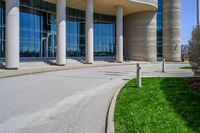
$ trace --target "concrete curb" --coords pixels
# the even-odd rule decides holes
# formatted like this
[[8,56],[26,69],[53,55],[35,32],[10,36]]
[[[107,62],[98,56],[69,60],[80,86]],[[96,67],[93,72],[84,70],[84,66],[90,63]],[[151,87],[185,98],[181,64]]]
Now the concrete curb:
[[115,133],[114,120],[114,116],[116,101],[118,96],[121,90],[127,83],[128,82],[130,81],[128,81],[126,82],[119,87],[115,93],[111,101],[108,111],[106,123],[106,133]]

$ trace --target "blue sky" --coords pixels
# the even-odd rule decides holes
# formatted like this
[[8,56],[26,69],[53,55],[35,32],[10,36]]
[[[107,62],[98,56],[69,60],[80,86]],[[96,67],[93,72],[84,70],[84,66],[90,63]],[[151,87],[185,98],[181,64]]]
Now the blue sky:
[[196,25],[196,0],[181,0],[181,34],[182,38],[181,43],[183,44],[187,44],[191,37],[191,33],[194,25]]

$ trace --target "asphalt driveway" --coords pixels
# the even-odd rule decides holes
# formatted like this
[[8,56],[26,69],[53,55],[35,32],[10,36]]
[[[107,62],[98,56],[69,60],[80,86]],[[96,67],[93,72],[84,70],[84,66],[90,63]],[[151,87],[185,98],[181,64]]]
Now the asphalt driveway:
[[[123,66],[114,66],[90,68],[52,72],[23,76],[0,79],[0,133],[104,133],[106,126],[106,120],[108,108],[115,91],[135,75],[135,66],[129,65],[125,65]],[[187,64],[170,64],[166,66],[167,72],[165,73],[160,73],[161,69],[159,64],[151,64],[142,66],[143,74],[146,76],[192,76],[191,70],[179,69]]]

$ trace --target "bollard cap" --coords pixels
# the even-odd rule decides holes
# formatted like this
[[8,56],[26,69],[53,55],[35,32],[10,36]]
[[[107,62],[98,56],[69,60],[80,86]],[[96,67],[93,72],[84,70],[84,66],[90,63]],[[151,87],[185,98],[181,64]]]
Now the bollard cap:
[[137,69],[141,69],[140,63],[137,63]]
[[167,59],[163,58],[163,62],[164,61]]

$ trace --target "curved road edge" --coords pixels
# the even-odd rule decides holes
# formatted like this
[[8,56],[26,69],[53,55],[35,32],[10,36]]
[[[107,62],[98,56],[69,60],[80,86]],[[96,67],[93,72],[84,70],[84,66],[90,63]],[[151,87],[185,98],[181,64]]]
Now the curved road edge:
[[118,89],[116,91],[110,103],[110,105],[108,109],[107,117],[106,122],[106,133],[115,133],[114,120],[114,115],[116,102],[118,95],[123,87],[124,86],[128,83],[129,80],[127,80],[127,81],[120,85]]

